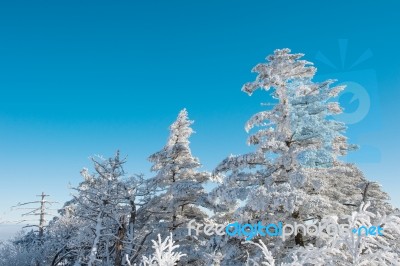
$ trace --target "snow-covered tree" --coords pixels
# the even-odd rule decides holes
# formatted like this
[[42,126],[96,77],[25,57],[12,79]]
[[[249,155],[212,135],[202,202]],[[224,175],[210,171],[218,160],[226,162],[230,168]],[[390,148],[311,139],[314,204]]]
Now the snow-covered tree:
[[45,235],[46,237],[46,243],[50,248],[44,252],[48,255],[52,266],[59,265],[72,265],[72,263],[76,262],[80,254],[84,253],[86,247],[82,246],[82,242],[79,233],[83,227],[88,226],[88,221],[75,215],[74,211],[76,206],[71,203],[71,201],[67,201],[59,212],[59,216],[57,216],[50,222]]
[[32,265],[36,266],[47,265],[48,261],[43,252],[44,248],[43,239],[39,240],[37,233],[33,230],[26,232],[21,231],[14,238],[9,241],[5,243],[0,242],[0,265],[8,266],[17,265]]
[[[363,201],[363,188],[368,182],[356,167],[339,161],[339,157],[356,147],[347,143],[347,139],[343,134],[346,128],[344,124],[335,120],[331,117],[342,112],[338,102],[333,100],[344,87],[331,87],[332,81],[316,82],[312,81],[316,70],[309,61],[301,60],[302,54],[291,54],[289,49],[282,49],[267,57],[268,62],[256,65],[252,71],[258,73],[255,81],[244,84],[242,90],[251,96],[257,90],[268,91],[275,102],[266,106],[273,106],[252,116],[244,128],[249,132],[258,126],[259,129],[250,135],[247,143],[256,147],[255,153],[229,157],[215,168],[215,174],[221,177],[221,185],[211,193],[211,198],[225,208],[225,212],[216,215],[216,221],[266,221],[274,223],[281,221],[289,223],[321,220],[324,215],[334,214],[339,215],[348,214]],[[274,239],[271,250],[278,262],[285,256],[285,249],[316,242],[314,238],[305,238],[300,232],[284,242]],[[228,239],[225,248],[231,250],[224,255],[229,262],[234,256],[239,262],[243,262],[246,256],[246,248],[238,241]],[[386,199],[384,193],[379,190],[374,192],[379,206]]]
[[159,233],[158,235],[158,241],[152,240],[154,252],[152,256],[147,257],[143,256],[141,264],[144,266],[175,266],[180,259],[187,255],[173,250],[179,249],[179,245],[175,245],[175,243],[173,240],[172,233],[171,233],[163,242]]
[[204,250],[205,240],[193,235],[189,236],[187,230],[187,226],[190,220],[194,219],[200,223],[204,223],[207,218],[207,215],[202,207],[208,207],[207,195],[204,189],[203,184],[208,181],[210,177],[209,173],[197,170],[201,166],[198,159],[192,156],[189,144],[189,138],[194,132],[191,127],[193,121],[189,120],[187,111],[184,108],[179,114],[176,120],[170,127],[170,134],[167,143],[162,150],[151,155],[149,159],[153,164],[151,170],[157,174],[149,180],[157,194],[148,205],[147,210],[152,216],[151,220],[154,224],[154,234],[160,234],[164,237],[167,232],[172,232],[175,240],[180,246],[179,251],[188,255],[178,262],[182,265],[202,265],[207,255]]
[[115,157],[107,159],[99,158],[93,160],[95,172],[92,175],[86,168],[81,171],[84,181],[75,189],[77,193],[67,207],[74,217],[78,217],[80,221],[84,223],[79,229],[75,237],[71,239],[78,248],[75,250],[77,262],[89,265],[121,265],[127,263],[126,258],[131,259],[140,247],[135,246],[135,243],[140,243],[142,237],[146,237],[146,235],[141,235],[142,232],[135,232],[137,213],[137,204],[136,199],[139,195],[144,196],[140,191],[143,180],[142,176],[136,176],[129,178],[124,177],[125,173],[123,167],[125,160],[120,158],[118,151]]
[[[105,159],[101,157],[93,158],[95,172],[91,174],[87,168],[81,171],[84,181],[80,183],[78,187],[73,188],[76,192],[73,199],[65,203],[63,207],[45,229],[37,245],[39,239],[36,232],[24,233],[9,244],[2,246],[8,257],[0,256],[0,261],[20,262],[12,265],[49,265],[53,266],[60,265],[109,265],[120,266],[139,261],[143,245],[152,230],[145,226],[147,222],[146,213],[142,207],[151,198],[151,193],[147,186],[147,182],[142,175],[135,175],[127,178],[123,169],[124,159],[120,159],[118,151],[114,158]],[[14,258],[10,256],[17,256],[20,258]]]
[[81,263],[86,263],[90,266],[106,262],[107,264],[111,264],[112,258],[112,254],[110,254],[110,248],[116,244],[115,238],[118,228],[122,226],[121,221],[123,213],[127,213],[127,207],[125,193],[125,189],[120,182],[120,178],[125,174],[122,167],[124,161],[119,159],[119,152],[115,157],[108,160],[100,158],[100,160],[93,160],[95,170],[95,174],[90,174],[88,169],[83,169],[81,173],[85,180],[76,189],[77,193],[74,197],[76,202],[75,215],[87,222],[86,226],[82,227],[79,233],[81,245],[87,249],[81,251],[77,259]]

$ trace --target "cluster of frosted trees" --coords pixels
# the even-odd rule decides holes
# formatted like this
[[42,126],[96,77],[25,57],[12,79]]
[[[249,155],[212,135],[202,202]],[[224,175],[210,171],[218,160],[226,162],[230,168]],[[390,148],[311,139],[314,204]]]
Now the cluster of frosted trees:
[[[42,235],[32,232],[23,234],[0,246],[0,265],[89,265],[160,265],[227,265],[400,265],[400,213],[388,203],[388,196],[377,183],[368,181],[355,165],[343,162],[339,158],[357,147],[348,143],[344,135],[345,125],[331,118],[343,111],[335,99],[345,87],[331,85],[335,81],[313,82],[316,69],[311,63],[301,59],[302,54],[291,54],[289,49],[282,49],[267,57],[267,62],[256,65],[253,70],[257,75],[255,80],[244,85],[242,90],[249,95],[260,89],[273,96],[274,102],[250,118],[244,128],[250,133],[248,143],[255,146],[253,153],[225,158],[211,173],[200,171],[200,161],[191,154],[189,138],[193,132],[187,110],[182,110],[170,128],[170,134],[166,146],[149,157],[154,175],[146,179],[141,175],[127,175],[124,170],[125,159],[117,152],[113,158],[93,158],[93,170],[83,169],[81,173],[83,180],[74,190],[73,197],[48,225]],[[384,235],[371,236],[352,234],[333,236],[322,234],[317,237],[308,235],[300,230],[286,239],[257,236],[247,242],[243,236],[188,234],[187,226],[192,219],[198,224],[225,225],[232,222],[255,223],[315,224],[328,221],[332,224],[347,224],[351,227],[378,226],[384,229]],[[205,184],[212,182],[218,184],[210,191],[205,190]]]

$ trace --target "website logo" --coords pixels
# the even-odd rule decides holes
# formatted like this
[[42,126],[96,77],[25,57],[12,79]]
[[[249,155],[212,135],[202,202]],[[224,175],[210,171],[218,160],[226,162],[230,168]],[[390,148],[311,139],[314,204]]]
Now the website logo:
[[351,230],[349,224],[334,224],[330,223],[304,224],[300,223],[288,224],[283,224],[281,221],[276,224],[272,223],[264,225],[260,220],[258,223],[251,224],[249,223],[243,224],[236,222],[225,225],[206,224],[204,225],[195,223],[195,220],[191,220],[188,225],[188,235],[192,235],[192,230],[194,230],[198,236],[201,231],[206,235],[210,236],[215,234],[220,236],[224,235],[228,235],[232,237],[245,237],[245,240],[250,240],[257,236],[268,237],[280,237],[283,241],[287,239],[292,235],[295,235],[300,232],[305,236],[330,237],[340,236],[343,237],[352,234],[368,236],[383,236],[383,228],[379,226],[362,226],[358,228],[352,228]]

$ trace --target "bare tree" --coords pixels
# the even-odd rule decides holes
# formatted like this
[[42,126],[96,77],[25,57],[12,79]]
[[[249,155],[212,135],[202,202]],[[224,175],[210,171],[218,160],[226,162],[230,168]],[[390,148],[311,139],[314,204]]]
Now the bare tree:
[[[29,211],[27,212],[22,214],[23,217],[30,216],[32,216],[39,217],[38,222],[38,224],[28,225],[24,226],[24,228],[33,227],[37,227],[38,229],[38,236],[41,241],[42,237],[43,239],[44,229],[46,225],[46,216],[50,216],[52,215],[49,211],[51,210],[50,207],[53,204],[58,202],[56,202],[47,200],[47,198],[51,195],[48,195],[43,192],[39,195],[35,196],[40,197],[40,200],[22,203],[18,203],[17,205],[12,207],[21,210]],[[28,221],[32,221],[32,220],[23,219],[17,223],[20,223]],[[33,206],[31,205],[38,205],[35,207],[30,207],[28,206]],[[27,206],[29,207],[24,207]]]

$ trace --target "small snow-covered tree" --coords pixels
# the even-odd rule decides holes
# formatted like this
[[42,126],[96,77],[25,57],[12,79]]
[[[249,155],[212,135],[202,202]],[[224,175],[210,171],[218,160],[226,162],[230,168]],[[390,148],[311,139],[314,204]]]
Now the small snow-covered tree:
[[180,259],[187,255],[180,252],[174,251],[179,248],[179,245],[175,245],[175,243],[173,240],[172,233],[169,235],[163,242],[159,233],[158,235],[158,241],[152,240],[154,252],[152,256],[147,257],[143,256],[141,264],[144,266],[175,266]]
[[205,243],[201,238],[194,235],[188,236],[187,226],[190,220],[194,219],[200,223],[204,223],[207,218],[207,215],[202,207],[208,207],[207,194],[204,189],[203,184],[209,180],[210,174],[207,172],[198,171],[200,164],[198,158],[192,156],[189,144],[189,138],[194,132],[191,126],[193,121],[189,120],[187,111],[184,108],[179,114],[176,120],[170,127],[170,134],[167,143],[162,150],[151,155],[149,159],[153,164],[151,170],[157,174],[149,180],[157,194],[147,205],[147,210],[151,215],[151,219],[156,229],[153,234],[161,234],[163,237],[167,232],[172,232],[175,239],[180,246],[179,251],[188,255],[178,262],[182,265],[201,265],[207,256],[204,249]]
[[59,210],[59,216],[54,217],[52,221],[50,221],[46,234],[46,243],[49,249],[45,251],[50,257],[51,266],[62,265],[72,265],[72,263],[76,262],[80,254],[85,253],[86,247],[82,245],[82,242],[79,233],[83,227],[88,226],[88,221],[75,215],[75,205],[71,205],[71,201],[67,201],[62,209]]
[[17,265],[35,265],[33,266],[41,265],[45,265],[49,262],[46,257],[43,253],[44,247],[42,240],[39,241],[37,234],[34,230],[31,230],[27,232],[20,231],[14,238],[7,242],[0,242],[0,265],[8,266]]
[[67,207],[72,211],[72,215],[84,223],[79,229],[76,235],[71,241],[75,241],[74,246],[79,247],[76,251],[76,261],[89,265],[118,265],[127,264],[125,257],[132,258],[139,247],[134,246],[136,242],[140,242],[142,237],[141,232],[135,232],[136,225],[137,207],[136,197],[140,194],[140,185],[143,180],[141,176],[134,176],[126,179],[123,167],[125,160],[120,158],[118,151],[115,157],[107,159],[99,158],[93,160],[95,172],[92,175],[86,168],[81,171],[84,181],[75,189],[77,193],[74,198]]
[[[258,248],[262,251],[263,257],[262,262],[261,260],[261,265],[272,266],[275,266],[275,259],[274,259],[272,254],[268,249],[266,245],[265,245],[263,241],[259,240],[259,243],[253,242],[246,242]],[[250,263],[253,263],[254,266],[259,266],[260,264],[258,263],[254,260],[250,258],[249,257],[245,265],[250,265]]]
[[120,160],[118,152],[114,158],[93,160],[96,173],[91,175],[87,169],[83,169],[81,173],[85,180],[75,190],[79,193],[74,196],[76,203],[75,215],[88,222],[86,226],[82,227],[79,234],[82,238],[82,244],[88,248],[78,260],[86,263],[90,266],[105,262],[111,265],[112,258],[109,250],[115,243],[115,233],[121,225],[121,213],[126,212],[126,204],[122,204],[125,199],[124,194],[124,188],[120,182],[120,178],[125,174],[122,167],[124,160]]

